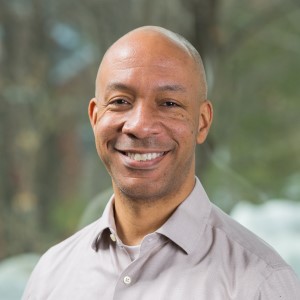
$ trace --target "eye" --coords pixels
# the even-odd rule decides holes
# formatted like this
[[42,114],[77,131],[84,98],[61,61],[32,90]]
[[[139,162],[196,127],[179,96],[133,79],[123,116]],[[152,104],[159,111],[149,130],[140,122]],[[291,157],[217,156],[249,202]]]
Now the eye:
[[130,104],[127,100],[122,98],[120,98],[112,100],[109,104],[112,105],[118,105],[116,106],[123,105],[128,105]]
[[176,102],[172,101],[165,101],[162,105],[166,107],[178,107],[179,106]]
[[116,98],[111,98],[105,105],[109,110],[114,111],[123,111],[129,109],[131,106],[131,102],[124,97],[114,97]]

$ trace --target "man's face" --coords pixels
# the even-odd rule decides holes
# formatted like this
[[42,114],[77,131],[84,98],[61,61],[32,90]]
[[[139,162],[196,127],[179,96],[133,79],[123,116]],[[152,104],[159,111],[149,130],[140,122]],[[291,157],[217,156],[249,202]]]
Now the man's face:
[[155,200],[171,197],[191,188],[194,184],[195,148],[197,141],[202,142],[199,131],[202,116],[199,95],[199,75],[191,57],[177,46],[172,45],[169,41],[156,41],[145,39],[140,41],[122,44],[118,47],[114,47],[104,59],[100,68],[97,81],[97,99],[92,99],[89,108],[90,116],[95,136],[97,151],[112,178],[113,184],[121,193],[132,199],[139,200]]

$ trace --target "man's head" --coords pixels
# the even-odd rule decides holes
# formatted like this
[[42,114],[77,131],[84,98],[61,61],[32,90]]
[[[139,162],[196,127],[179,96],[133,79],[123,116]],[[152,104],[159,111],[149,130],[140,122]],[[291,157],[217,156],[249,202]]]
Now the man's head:
[[210,102],[206,100],[207,89],[204,70],[200,56],[196,50],[188,41],[176,34],[160,27],[148,26],[136,29],[123,36],[110,47],[104,56],[99,69],[96,81],[96,97],[91,100],[89,107],[89,115],[95,136],[97,151],[112,178],[115,193],[136,201],[169,199],[173,197],[186,197],[194,185],[195,167],[195,146],[205,141],[212,119],[212,108]]

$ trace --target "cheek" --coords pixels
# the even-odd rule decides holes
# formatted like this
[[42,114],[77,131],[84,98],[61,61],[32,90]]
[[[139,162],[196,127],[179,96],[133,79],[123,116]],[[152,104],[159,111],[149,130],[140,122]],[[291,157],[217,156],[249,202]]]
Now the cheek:
[[108,141],[112,139],[114,134],[116,131],[111,119],[104,116],[98,119],[98,120],[94,130],[95,139],[98,153],[101,154],[100,152],[103,152],[107,146]]
[[197,117],[193,118],[182,113],[179,113],[176,118],[173,119],[169,124],[168,128],[169,128],[173,131],[174,135],[174,137],[177,137],[181,139],[185,139],[186,141],[195,140],[196,143],[198,123],[196,122],[196,118]]

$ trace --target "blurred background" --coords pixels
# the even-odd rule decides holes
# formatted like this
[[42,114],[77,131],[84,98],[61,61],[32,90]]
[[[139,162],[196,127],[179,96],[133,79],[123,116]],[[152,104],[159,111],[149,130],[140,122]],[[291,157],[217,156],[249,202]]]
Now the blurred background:
[[198,149],[197,173],[204,185],[211,200],[235,218],[271,243],[300,275],[300,81],[300,2],[296,0],[150,0],[61,0],[57,1],[35,0],[0,0],[0,299],[19,299],[29,274],[40,255],[52,245],[71,235],[79,228],[99,217],[110,193],[110,179],[97,155],[87,113],[88,102],[94,95],[94,82],[100,60],[107,47],[119,37],[133,28],[144,25],[159,25],[180,33],[193,43],[203,57],[208,78],[209,96],[214,105],[215,119],[207,143]]

